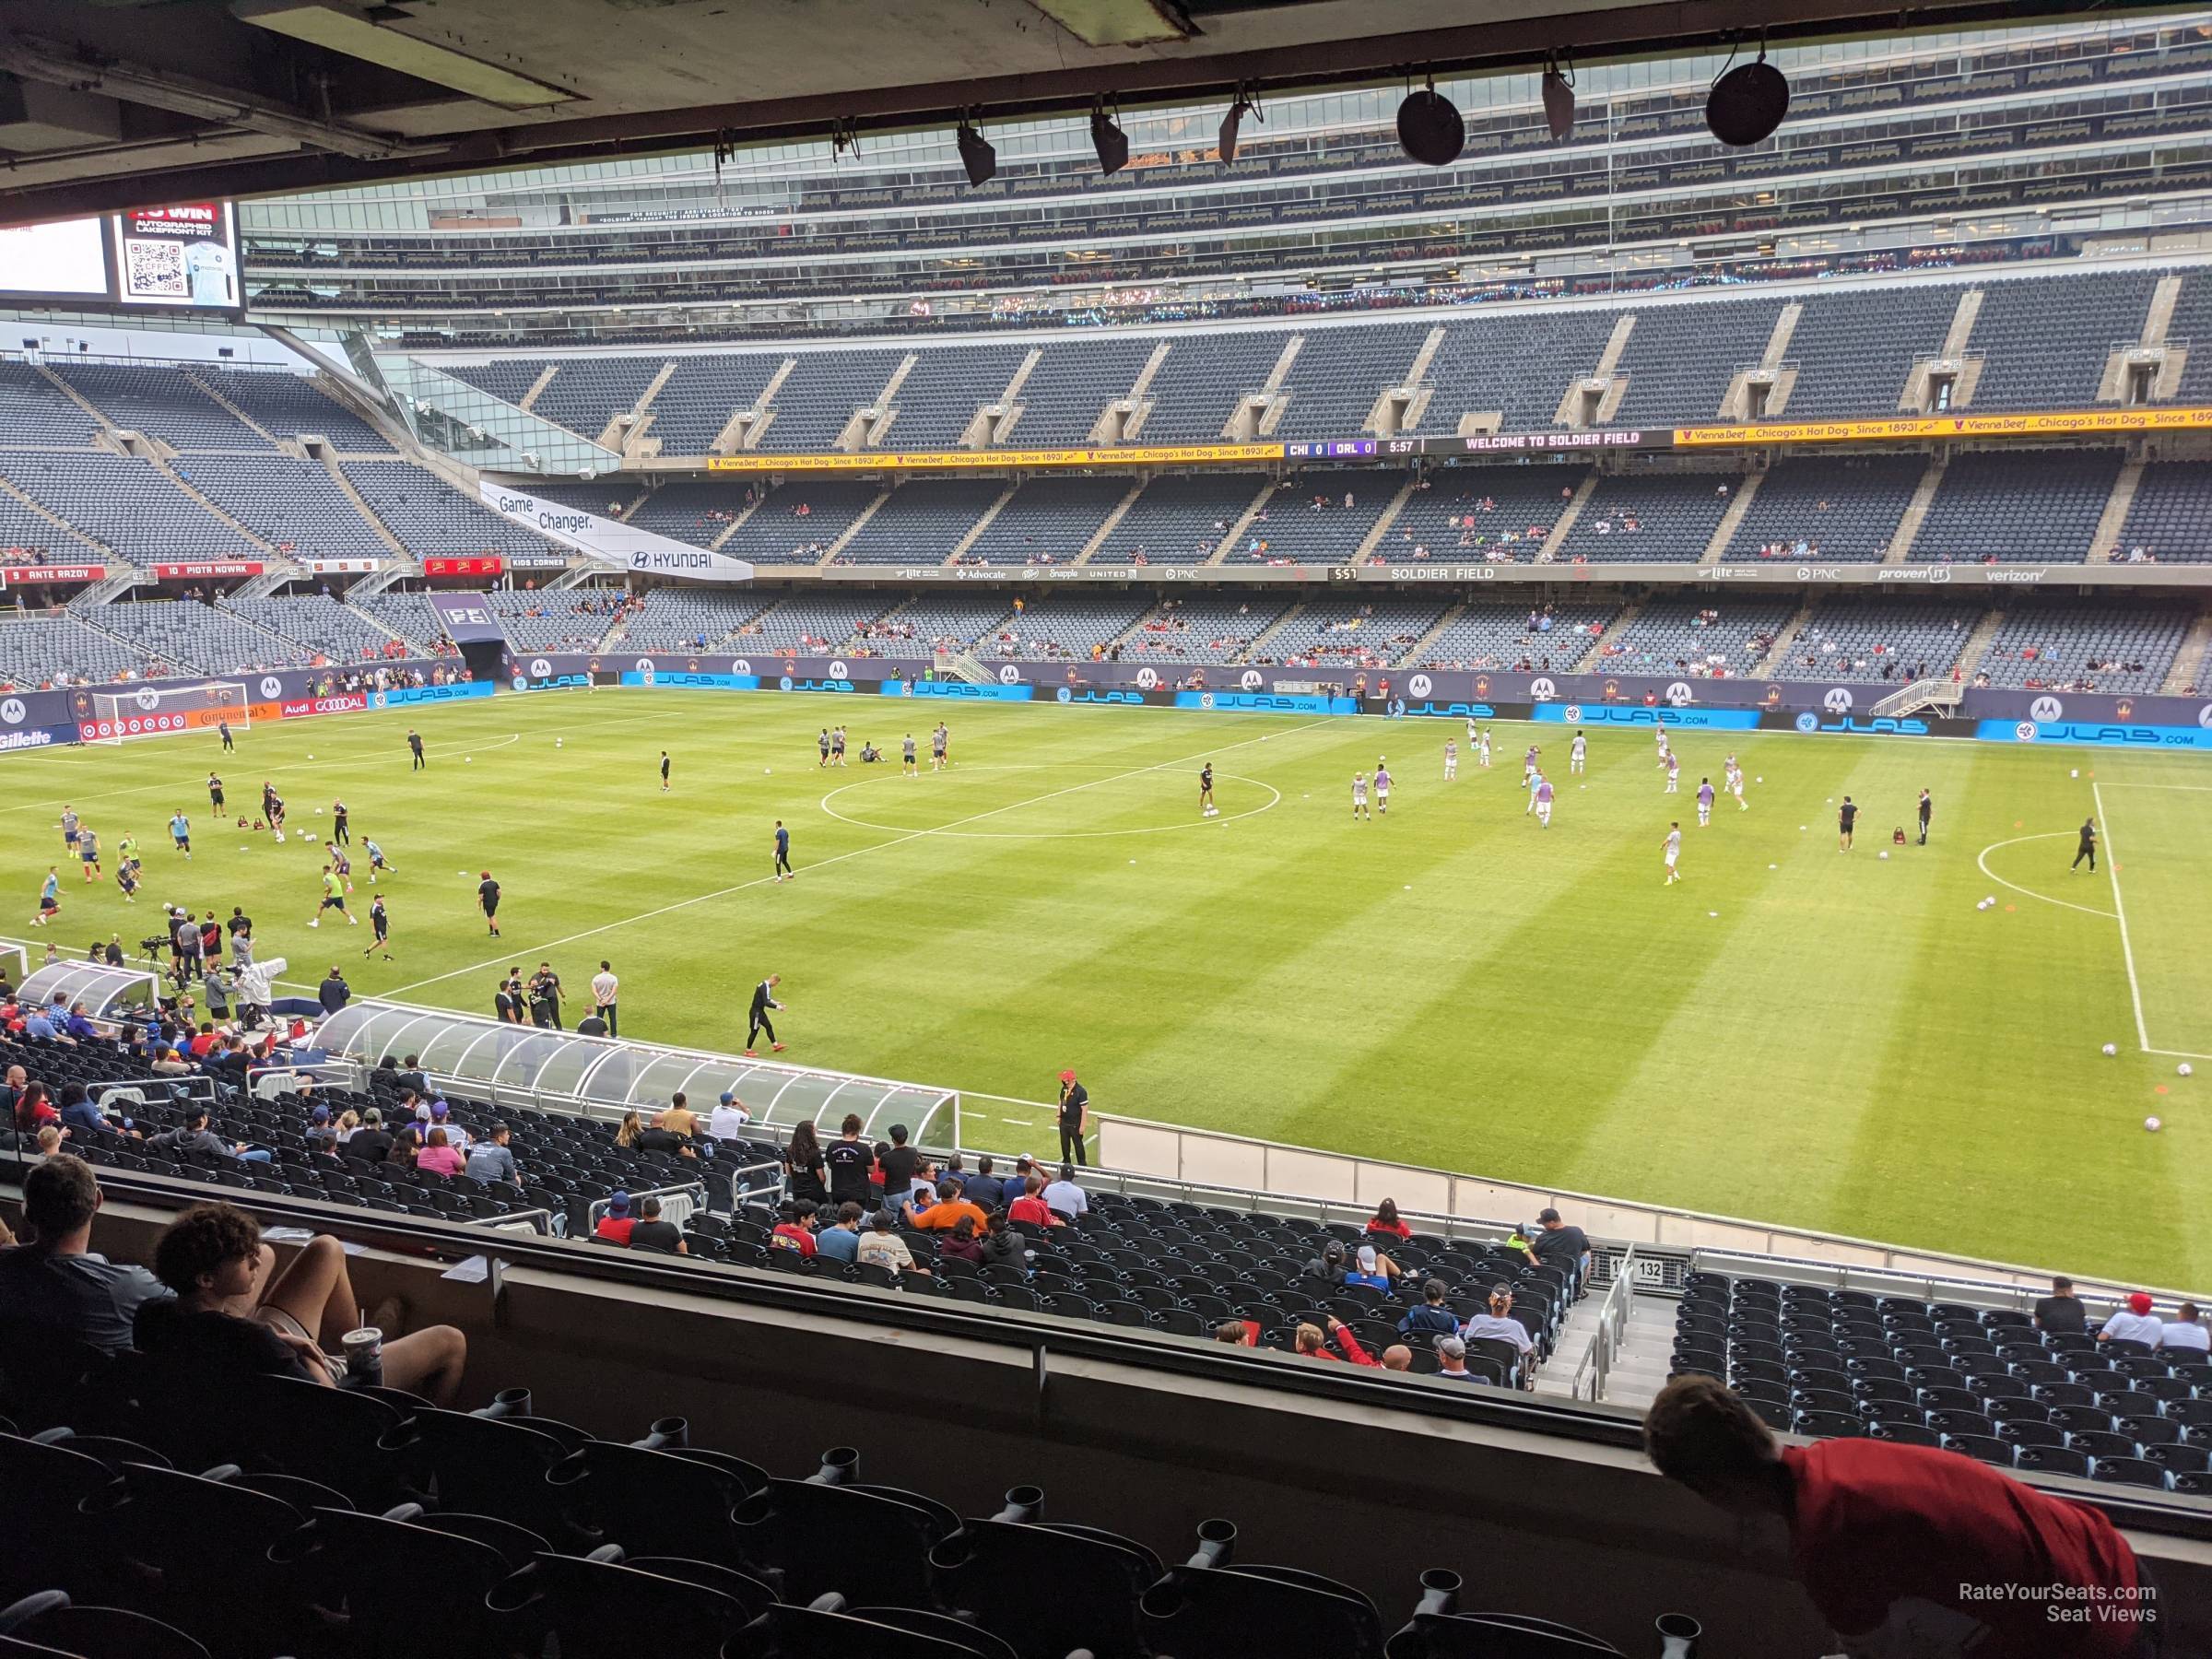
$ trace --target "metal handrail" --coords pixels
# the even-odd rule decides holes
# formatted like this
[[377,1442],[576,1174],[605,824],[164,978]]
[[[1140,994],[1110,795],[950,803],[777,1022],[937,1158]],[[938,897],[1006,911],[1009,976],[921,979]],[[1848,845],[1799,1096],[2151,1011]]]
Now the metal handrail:
[[[1588,1347],[1578,1363],[1571,1383],[1571,1397],[1602,1403],[1610,1368],[1624,1341],[1629,1308],[1633,1298],[1636,1275],[1636,1248],[1632,1243],[1616,1264],[1613,1282],[1596,1313],[1596,1328]],[[1589,1385],[1588,1394],[1583,1393],[1585,1376]]]

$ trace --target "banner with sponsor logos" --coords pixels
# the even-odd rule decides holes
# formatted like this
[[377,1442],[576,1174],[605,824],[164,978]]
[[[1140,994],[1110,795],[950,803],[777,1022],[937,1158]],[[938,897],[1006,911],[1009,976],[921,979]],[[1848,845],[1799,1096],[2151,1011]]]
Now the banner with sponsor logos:
[[502,573],[505,567],[504,559],[497,556],[477,556],[473,557],[426,557],[420,560],[424,575],[430,577],[495,577]]
[[0,566],[0,585],[14,587],[97,582],[104,579],[106,572],[105,564],[87,564],[66,565],[41,564],[10,565]]
[[253,577],[264,574],[265,562],[253,560],[199,560],[194,561],[156,563],[148,568],[158,582],[193,579],[225,579]]
[[[113,715],[103,733],[96,694],[122,695],[121,717],[140,722],[129,735],[210,728],[241,705],[252,721],[265,722],[379,708],[378,692],[344,691],[344,669],[283,669],[226,682],[244,687],[242,704],[161,709],[162,699],[150,696],[151,709],[138,709],[134,693],[207,685],[205,678],[64,689],[0,690],[0,754],[114,736]],[[489,684],[474,684],[415,688],[381,695],[412,700],[489,695]],[[410,662],[379,666],[431,672],[452,672],[451,662]]]
[[747,561],[682,542],[542,496],[524,487],[503,485],[480,477],[479,491],[486,505],[502,516],[592,558],[629,571],[719,583],[745,582],[751,579],[753,567]]
[[384,568],[391,560],[376,558],[345,558],[341,559],[311,559],[304,561],[311,571],[319,574],[362,574],[372,573]]
[[1767,444],[2035,437],[2124,436],[2148,432],[2212,430],[2212,406],[2131,406],[2087,410],[1977,415],[1971,413],[1874,419],[1811,422],[1773,421],[1753,425],[1712,426],[1676,429],[1672,441],[1678,448],[1733,447]]
[[[876,451],[821,453],[795,455],[754,453],[740,455],[707,457],[706,466],[712,473],[757,474],[790,471],[853,472],[894,470],[971,470],[995,468],[1044,468],[1266,463],[1285,459],[1286,444],[1276,442],[1017,450],[936,451]],[[1366,440],[1366,453],[1372,453],[1375,441]]]

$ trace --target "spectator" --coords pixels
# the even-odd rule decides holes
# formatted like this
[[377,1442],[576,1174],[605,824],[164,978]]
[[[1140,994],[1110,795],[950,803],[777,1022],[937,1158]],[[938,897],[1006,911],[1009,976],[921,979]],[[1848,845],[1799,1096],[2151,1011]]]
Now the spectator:
[[271,1153],[241,1142],[232,1142],[215,1134],[209,1126],[209,1113],[205,1104],[194,1100],[184,1107],[182,1126],[155,1135],[146,1142],[149,1149],[180,1154],[197,1154],[228,1161],[233,1159],[262,1162],[271,1162]]
[[31,1081],[24,1085],[16,1101],[15,1126],[18,1134],[35,1135],[38,1128],[48,1123],[59,1123],[60,1114],[49,1099],[46,1087],[42,1082]]
[[1480,1383],[1488,1381],[1466,1367],[1467,1346],[1465,1340],[1457,1336],[1441,1335],[1433,1340],[1440,1362],[1437,1376],[1449,1380]]
[[896,1232],[890,1212],[878,1210],[873,1218],[870,1230],[859,1239],[855,1257],[860,1264],[883,1266],[896,1274],[910,1271],[926,1274],[929,1270],[918,1266],[906,1241]]
[[1040,1177],[1031,1173],[1024,1183],[1021,1195],[1014,1199],[1006,1211],[1008,1220],[1048,1228],[1065,1224],[1051,1210],[1041,1196],[1043,1184]]
[[662,1219],[662,1201],[658,1196],[648,1194],[640,1203],[640,1218],[630,1233],[629,1248],[686,1256],[688,1253],[679,1229],[673,1223]]
[[59,1117],[61,1125],[82,1135],[107,1131],[110,1126],[99,1110],[89,1100],[84,1084],[72,1082],[64,1086],[60,1096]]
[[739,1138],[743,1131],[752,1121],[749,1113],[732,1092],[724,1091],[720,1096],[718,1103],[710,1116],[707,1133],[711,1138],[720,1141]]
[[1394,1344],[1386,1347],[1380,1357],[1380,1368],[1389,1371],[1410,1372],[1413,1355],[1412,1349],[1405,1344]]
[[417,1158],[416,1167],[421,1172],[448,1177],[464,1173],[465,1165],[462,1156],[450,1143],[446,1128],[434,1126],[428,1133],[427,1143]]
[[987,1213],[964,1198],[960,1182],[948,1176],[943,1183],[943,1190],[936,1201],[925,1209],[916,1210],[911,1203],[904,1206],[903,1214],[908,1225],[924,1231],[951,1231],[963,1218],[971,1221],[976,1229],[984,1226],[989,1218]]
[[384,1129],[382,1110],[371,1106],[363,1114],[360,1127],[346,1143],[346,1156],[374,1165],[388,1162],[394,1147],[394,1137]]
[[2179,1307],[2176,1319],[2164,1323],[2158,1346],[2162,1350],[2198,1353],[2212,1351],[2212,1334],[2201,1324],[2198,1305],[2192,1301],[2184,1301]]
[[500,1181],[520,1186],[522,1181],[517,1164],[510,1147],[511,1130],[504,1122],[494,1122],[490,1126],[487,1137],[471,1147],[465,1165],[465,1171],[471,1178],[485,1182]]
[[1229,1320],[1217,1324],[1212,1334],[1214,1341],[1227,1345],[1244,1347],[1257,1347],[1258,1334],[1255,1323],[1242,1320]]
[[984,1265],[1006,1265],[1026,1268],[1029,1258],[1025,1238],[1011,1226],[1009,1215],[1002,1210],[991,1215],[982,1244]]
[[818,1206],[810,1200],[789,1200],[782,1206],[781,1218],[771,1233],[770,1248],[796,1251],[803,1258],[813,1259],[818,1253],[815,1232]]
[[2153,1300],[2147,1293],[2137,1292],[2129,1295],[2124,1307],[2114,1312],[2099,1330],[2097,1342],[2120,1341],[2140,1342],[2155,1349],[2163,1333],[2162,1322],[2152,1312]]
[[54,1330],[109,1355],[130,1350],[136,1314],[148,1301],[167,1299],[171,1293],[144,1267],[114,1265],[88,1249],[92,1224],[103,1199],[89,1164],[64,1153],[46,1159],[22,1173],[22,1213],[28,1240],[0,1252],[0,1304],[9,1321]]
[[680,1090],[672,1095],[670,1105],[655,1118],[653,1125],[688,1142],[696,1138],[698,1132],[697,1115],[688,1107],[687,1095]]
[[420,1066],[418,1056],[411,1053],[406,1056],[396,1080],[399,1087],[405,1091],[410,1091],[418,1095],[427,1095],[429,1091],[429,1085]]
[[352,994],[339,967],[334,963],[325,978],[318,986],[317,998],[325,1017],[336,1014],[347,1005]]
[[856,1263],[860,1234],[860,1225],[864,1213],[859,1204],[848,1203],[839,1206],[833,1225],[817,1233],[815,1240],[817,1258],[844,1265]]
[[1378,1368],[1378,1361],[1366,1352],[1351,1331],[1336,1317],[1329,1314],[1326,1318],[1326,1335],[1335,1340],[1342,1353],[1332,1352],[1325,1345],[1323,1327],[1307,1323],[1297,1326],[1294,1351],[1305,1357],[1333,1360],[1344,1359],[1358,1366]]
[[870,1149],[860,1141],[862,1121],[857,1114],[848,1113],[841,1122],[840,1138],[822,1151],[822,1160],[829,1171],[829,1198],[836,1203],[857,1202],[867,1207],[871,1198],[869,1171],[872,1160]]
[[1488,1296],[1487,1310],[1468,1320],[1459,1334],[1467,1341],[1497,1341],[1511,1344],[1522,1360],[1524,1385],[1534,1380],[1527,1369],[1528,1359],[1536,1346],[1525,1324],[1512,1316],[1512,1290],[1505,1282],[1494,1283]]
[[[1663,1474],[1739,1518],[1775,1517],[1788,1525],[1794,1571],[1819,1612],[1853,1653],[1932,1652],[1911,1633],[1940,1620],[1939,1651],[2008,1659],[2122,1659],[2141,1631],[2136,1557],[2102,1513],[2028,1488],[2004,1473],[1959,1453],[1867,1438],[1831,1440],[1783,1449],[1751,1408],[1714,1377],[1687,1375],[1667,1383],[1649,1408],[1643,1428],[1647,1454]],[[2111,1615],[2077,1624],[2053,1622],[2053,1589],[2070,1590]],[[2002,1594],[2006,1586],[2036,1586],[2034,1595]]]
[[1557,1209],[1547,1207],[1540,1212],[1535,1233],[1529,1239],[1528,1253],[1532,1265],[1559,1268],[1567,1274],[1570,1290],[1578,1298],[1589,1268],[1590,1246],[1586,1234],[1580,1227],[1563,1223]]
[[1447,1288],[1442,1281],[1431,1277],[1423,1288],[1423,1303],[1409,1310],[1401,1319],[1397,1327],[1401,1335],[1411,1336],[1425,1335],[1455,1335],[1459,1333],[1459,1320],[1445,1304]]
[[428,1109],[429,1116],[423,1131],[426,1141],[430,1127],[444,1129],[448,1144],[465,1157],[470,1143],[470,1137],[458,1123],[452,1121],[450,1103],[441,1098],[432,1101]]
[[641,1115],[636,1110],[625,1111],[618,1123],[615,1136],[615,1146],[624,1150],[639,1150],[644,1128]]
[[1378,1206],[1376,1215],[1367,1223],[1365,1230],[1370,1234],[1385,1234],[1402,1241],[1411,1239],[1413,1229],[1400,1218],[1394,1200],[1385,1197]]
[[803,1120],[794,1127],[790,1140],[782,1154],[786,1190],[791,1197],[807,1199],[820,1204],[829,1198],[825,1162],[813,1123]]
[[629,1245],[635,1224],[629,1194],[618,1190],[609,1195],[605,1212],[594,1229],[594,1237],[625,1247]]
[[1334,1294],[1345,1283],[1347,1253],[1344,1243],[1331,1239],[1324,1247],[1319,1257],[1305,1264],[1300,1275],[1310,1288],[1317,1288],[1328,1294]]
[[908,1145],[909,1132],[903,1124],[890,1126],[888,1145],[877,1148],[877,1160],[880,1172],[884,1203],[894,1208],[905,1207],[912,1195],[915,1174],[922,1159],[919,1152]]
[[1358,1286],[1387,1292],[1391,1283],[1390,1276],[1383,1270],[1382,1264],[1384,1259],[1371,1244],[1362,1244],[1358,1250],[1352,1269],[1345,1274],[1343,1282],[1348,1286]]
[[2052,1295],[2038,1300],[2032,1312],[2037,1330],[2052,1334],[2085,1334],[2087,1330],[2087,1312],[2069,1277],[2058,1277],[2052,1280]]
[[967,1261],[980,1268],[984,1261],[983,1237],[987,1235],[987,1227],[979,1229],[973,1216],[962,1216],[954,1225],[949,1234],[939,1243],[939,1256]]
[[965,1181],[963,1190],[969,1199],[985,1211],[996,1211],[1005,1205],[1005,1182],[994,1174],[994,1159],[989,1154],[979,1157],[977,1171]]
[[1075,1180],[1075,1165],[1063,1162],[1058,1178],[1043,1187],[1041,1196],[1048,1208],[1072,1223],[1087,1214],[1088,1206],[1087,1194]]
[[[142,1306],[135,1324],[140,1346],[174,1392],[163,1390],[164,1400],[218,1394],[258,1374],[288,1376],[334,1386],[345,1376],[345,1361],[328,1355],[354,1327],[359,1308],[341,1244],[330,1236],[315,1236],[279,1273],[253,1218],[232,1206],[213,1203],[185,1210],[159,1236],[154,1253],[155,1274],[176,1298]],[[442,1406],[456,1396],[465,1359],[465,1337],[452,1326],[434,1326],[408,1335],[385,1335],[382,1347],[383,1385],[418,1394]],[[371,1323],[389,1333],[401,1316],[395,1304],[385,1304]]]

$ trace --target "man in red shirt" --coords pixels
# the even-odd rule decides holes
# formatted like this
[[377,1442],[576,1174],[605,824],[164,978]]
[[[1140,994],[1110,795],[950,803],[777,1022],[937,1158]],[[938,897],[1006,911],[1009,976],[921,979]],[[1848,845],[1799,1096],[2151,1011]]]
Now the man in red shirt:
[[1794,1570],[1817,1607],[1853,1653],[1972,1655],[1972,1659],[2130,1659],[2158,1652],[2155,1590],[2138,1594],[2137,1564],[2129,1547],[2101,1512],[2036,1491],[1996,1469],[1958,1453],[1863,1439],[1828,1440],[1805,1447],[1779,1447],[1764,1422],[1717,1378],[1677,1377],[1654,1399],[1644,1422],[1646,1451],[1661,1472],[1732,1513],[1777,1516],[1789,1525]]
[[1041,1196],[1043,1183],[1038,1176],[1031,1174],[1025,1180],[1021,1194],[1011,1201],[1007,1208],[1007,1217],[1011,1221],[1030,1223],[1041,1227],[1064,1225],[1043,1202]]
[[818,1207],[812,1200],[801,1199],[788,1202],[782,1206],[782,1218],[771,1232],[770,1248],[796,1250],[803,1258],[811,1259],[818,1254],[818,1247],[814,1228]]
[[1379,1368],[1379,1361],[1366,1351],[1348,1327],[1333,1315],[1326,1318],[1326,1336],[1334,1338],[1341,1353],[1332,1352],[1325,1344],[1324,1327],[1302,1323],[1296,1328],[1295,1351],[1301,1356],[1335,1361],[1343,1360],[1360,1367]]
[[594,1230],[596,1237],[625,1247],[629,1246],[635,1223],[629,1194],[618,1190],[610,1194],[606,1211]]

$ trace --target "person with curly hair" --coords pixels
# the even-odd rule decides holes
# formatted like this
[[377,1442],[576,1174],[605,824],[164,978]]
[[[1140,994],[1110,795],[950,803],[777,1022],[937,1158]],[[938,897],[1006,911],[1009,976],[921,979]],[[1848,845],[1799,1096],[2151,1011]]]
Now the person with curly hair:
[[[279,1272],[253,1218],[232,1205],[196,1205],[180,1214],[156,1241],[153,1273],[177,1299],[142,1307],[136,1321],[137,1347],[186,1394],[206,1394],[257,1375],[289,1376],[333,1387],[345,1378],[344,1361],[328,1354],[361,1322],[343,1249],[336,1238],[317,1235]],[[380,1307],[371,1323],[388,1333],[382,1346],[383,1384],[449,1406],[457,1394],[466,1355],[465,1335],[452,1326],[433,1326],[404,1335],[389,1335],[402,1312],[395,1302]]]

